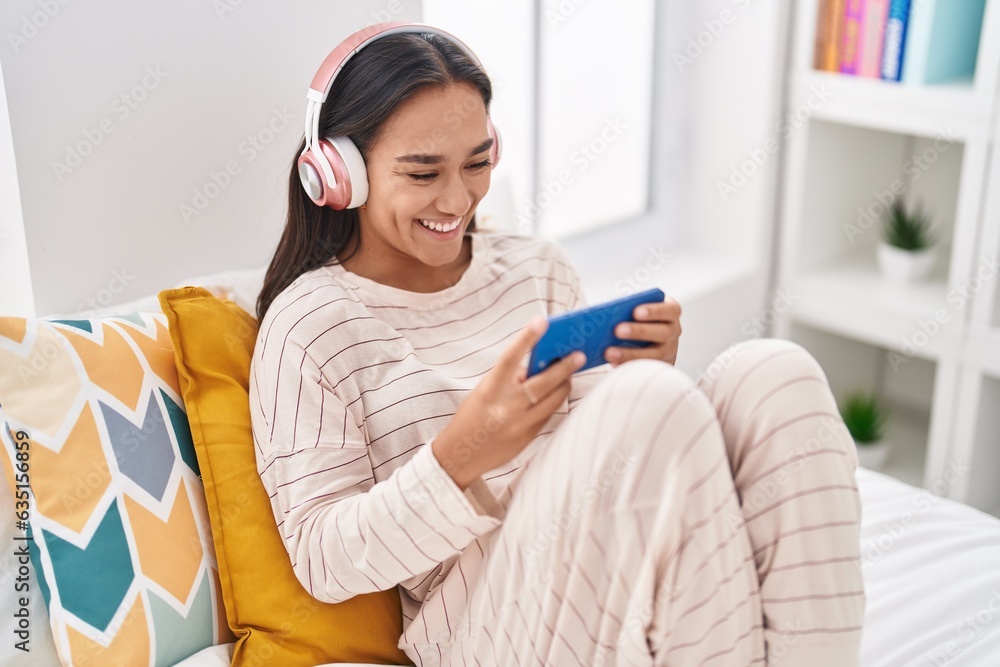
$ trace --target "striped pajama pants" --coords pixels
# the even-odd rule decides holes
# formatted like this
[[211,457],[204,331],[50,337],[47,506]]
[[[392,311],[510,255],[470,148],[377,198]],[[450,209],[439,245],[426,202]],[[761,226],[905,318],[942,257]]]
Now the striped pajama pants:
[[478,562],[468,586],[470,593],[466,610],[448,610],[462,627],[450,644],[421,647],[417,662],[478,665],[671,665],[793,665],[850,667],[858,664],[865,600],[860,562],[860,502],[854,474],[858,459],[822,370],[812,356],[796,343],[762,338],[734,345],[718,356],[697,383],[672,365],[652,360],[634,360],[614,368],[587,395],[534,452],[515,483],[502,526],[466,548]]

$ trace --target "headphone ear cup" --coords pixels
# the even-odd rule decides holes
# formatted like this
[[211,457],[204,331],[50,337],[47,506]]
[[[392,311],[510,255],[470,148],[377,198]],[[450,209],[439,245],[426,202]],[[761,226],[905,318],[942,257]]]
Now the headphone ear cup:
[[333,187],[328,183],[319,159],[312,150],[305,151],[299,158],[299,174],[303,187],[312,201],[319,206],[327,206],[335,210],[341,210],[359,207],[367,201],[368,189],[367,169],[360,152],[349,137],[324,137],[319,140],[318,146],[329,165],[337,184]]
[[313,203],[318,206],[323,206],[325,201],[324,197],[328,188],[321,168],[312,150],[307,148],[298,158],[298,172],[302,188]]
[[489,117],[487,119],[488,127],[487,127],[489,136],[495,140],[491,150],[490,159],[494,169],[499,163],[502,151],[502,139],[500,134]]
[[[358,208],[366,202],[369,194],[369,184],[367,176],[367,168],[363,156],[352,140],[346,136],[325,138],[321,143],[324,147],[324,155],[327,151],[327,146],[335,150],[340,159],[340,165],[344,172],[344,181],[348,187],[343,208],[349,209]],[[337,173],[338,179],[342,177]]]

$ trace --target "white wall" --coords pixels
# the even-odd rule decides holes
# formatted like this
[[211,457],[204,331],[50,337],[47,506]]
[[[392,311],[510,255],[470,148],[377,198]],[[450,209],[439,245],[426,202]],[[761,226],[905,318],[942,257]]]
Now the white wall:
[[[785,113],[782,97],[787,61],[790,0],[763,2],[757,0],[707,0],[687,5],[686,35],[670,46],[671,60],[690,97],[692,119],[687,146],[691,215],[687,238],[691,247],[711,252],[729,264],[753,267],[747,277],[724,289],[712,290],[686,310],[685,319],[686,360],[677,363],[686,370],[704,370],[714,356],[733,342],[771,333],[766,324],[772,320],[776,308],[783,308],[784,296],[773,293],[782,286],[772,285],[780,164]],[[683,0],[669,0],[677,9]],[[727,191],[722,184],[732,187],[736,192]]]
[[[123,302],[164,289],[185,278],[221,270],[261,266],[269,260],[284,222],[287,173],[303,131],[305,92],[321,60],[354,29],[382,20],[420,20],[420,0],[301,0],[291,3],[234,0],[179,0],[163,3],[106,0],[70,1],[5,0],[0,8],[0,57],[17,173],[3,144],[7,123],[0,128],[1,253],[0,312],[30,314],[30,303],[38,315],[89,309],[99,299]],[[31,285],[13,279],[30,264]],[[216,196],[201,201],[194,192]],[[184,216],[182,204],[196,212]],[[20,192],[20,213],[13,193]],[[224,175],[228,165],[236,175]]]
[[[6,97],[0,93],[0,304],[4,313],[33,317],[35,313],[30,278],[30,271],[22,215],[17,173]],[[0,92],[4,90],[2,69],[0,69]]]
[[673,51],[686,57],[693,52],[692,62],[682,61],[682,76],[691,78],[693,111],[698,122],[692,125],[691,184],[696,225],[692,226],[692,240],[701,247],[714,248],[736,259],[749,256],[766,262],[769,258],[779,160],[777,149],[788,132],[781,95],[787,61],[789,3],[748,0],[706,0],[697,4],[688,21],[689,32]]

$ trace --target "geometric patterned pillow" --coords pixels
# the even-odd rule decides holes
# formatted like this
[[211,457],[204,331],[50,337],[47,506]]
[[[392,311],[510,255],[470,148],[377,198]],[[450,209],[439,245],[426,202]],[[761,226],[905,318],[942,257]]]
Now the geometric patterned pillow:
[[27,526],[19,523],[14,545],[29,544],[32,580],[26,596],[42,593],[57,650],[63,665],[172,665],[210,645],[233,641],[225,617],[202,482],[178,385],[173,348],[163,313],[133,313],[93,320],[0,319],[0,437],[14,475],[12,489],[23,490],[25,480],[30,488]]

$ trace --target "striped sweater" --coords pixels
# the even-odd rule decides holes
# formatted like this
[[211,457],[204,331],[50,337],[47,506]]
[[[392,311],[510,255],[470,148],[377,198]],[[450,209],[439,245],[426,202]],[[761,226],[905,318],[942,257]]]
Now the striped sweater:
[[480,378],[493,367],[499,354],[533,316],[558,314],[585,305],[580,279],[564,249],[553,241],[501,231],[472,231],[472,262],[457,283],[435,293],[416,293],[384,285],[347,271],[336,260],[300,276],[276,297],[261,323],[251,366],[250,397],[257,466],[297,578],[315,598],[330,603],[399,585],[406,631],[416,618],[422,635],[444,627],[448,606],[460,607],[465,601],[436,597],[427,603],[441,609],[420,609],[466,547],[501,524],[510,496],[507,489],[535,448],[611,367],[604,365],[573,375],[571,395],[549,419],[531,445],[509,463],[486,473],[462,492],[434,457],[430,445]]

